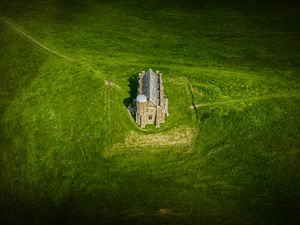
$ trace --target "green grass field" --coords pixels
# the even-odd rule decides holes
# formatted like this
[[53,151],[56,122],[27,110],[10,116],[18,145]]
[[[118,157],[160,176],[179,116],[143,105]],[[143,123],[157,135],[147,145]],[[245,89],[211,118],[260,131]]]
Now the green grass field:
[[[249,225],[300,224],[300,80],[300,4],[296,1],[281,1],[161,0],[89,0],[85,1],[51,0],[0,0],[0,152],[0,224],[70,224],[75,225],[98,224],[129,224],[226,225],[232,224]],[[135,92],[134,79],[140,71],[149,69],[162,71],[165,91],[169,101],[170,116],[160,129],[149,126],[145,130],[139,129],[126,109]]]

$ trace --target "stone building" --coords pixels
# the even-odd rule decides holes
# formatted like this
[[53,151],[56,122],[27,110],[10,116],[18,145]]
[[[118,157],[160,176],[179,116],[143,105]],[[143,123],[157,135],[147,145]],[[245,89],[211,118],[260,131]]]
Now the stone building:
[[165,123],[165,119],[168,115],[168,99],[164,95],[163,85],[162,78],[162,74],[157,71],[155,73],[150,69],[145,73],[144,71],[139,74],[138,89],[138,95],[136,99],[136,122],[143,128],[148,124],[153,124],[157,127],[159,127],[161,123]]

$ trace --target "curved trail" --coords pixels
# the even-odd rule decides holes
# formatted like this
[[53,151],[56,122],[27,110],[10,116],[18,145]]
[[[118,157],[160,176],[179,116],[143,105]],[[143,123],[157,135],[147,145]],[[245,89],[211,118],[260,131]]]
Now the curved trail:
[[[78,61],[78,60],[67,56],[60,53],[56,51],[51,49],[38,41],[28,34],[23,31],[23,30],[19,28],[14,24],[10,22],[6,19],[1,16],[0,17],[0,21],[7,25],[13,30],[22,35],[41,48],[49,53],[61,58],[68,60],[68,61],[80,64],[86,67],[92,71],[97,75],[99,75],[100,71],[93,69],[92,66],[84,62]],[[120,87],[116,84],[115,84],[111,81],[104,80],[102,77],[98,76],[97,77],[102,79],[105,83],[105,85],[110,86],[114,86],[120,89]]]
[[[18,33],[25,37],[34,44],[35,44],[47,52],[51,54],[74,63],[76,63],[83,66],[87,69],[93,72],[97,78],[99,78],[104,81],[106,87],[107,85],[106,94],[106,102],[108,102],[109,94],[109,87],[113,86],[119,89],[122,89],[116,84],[115,84],[110,80],[104,79],[100,71],[93,68],[93,66],[86,62],[78,60],[60,53],[56,51],[51,49],[35,39],[17,26],[1,16],[0,17],[0,22],[5,24],[13,30]],[[196,104],[193,93],[193,88],[190,80],[188,84],[190,90],[193,104],[190,108],[195,109],[201,107],[213,106],[220,105],[224,105],[232,103],[238,103],[254,101],[258,101],[267,99],[280,98],[299,97],[300,93],[288,93],[268,95],[257,97],[251,97],[243,99],[236,99],[225,101],[208,102],[204,103]],[[190,153],[196,141],[192,141],[192,145],[186,153]],[[196,140],[199,133],[197,128],[195,136],[193,139]],[[109,114],[109,109],[107,104],[107,118]],[[196,110],[196,117],[198,117]],[[108,144],[108,139],[106,141]],[[257,78],[261,79],[260,77]],[[107,126],[108,129],[108,123]]]
[[269,99],[280,98],[298,97],[300,96],[300,93],[286,93],[284,94],[280,94],[268,95],[257,97],[248,98],[242,99],[233,100],[223,101],[212,102],[202,103],[190,106],[191,109],[194,108],[210,106],[221,105],[225,105],[231,103],[239,103],[243,102],[256,101]]
[[2,21],[10,27],[17,32],[21,34],[40,47],[50,53],[57,56],[68,60],[73,62],[77,60],[59,53],[49,48],[38,41],[34,39],[34,38],[27,34],[15,25],[10,22],[2,17],[0,15],[0,20]]

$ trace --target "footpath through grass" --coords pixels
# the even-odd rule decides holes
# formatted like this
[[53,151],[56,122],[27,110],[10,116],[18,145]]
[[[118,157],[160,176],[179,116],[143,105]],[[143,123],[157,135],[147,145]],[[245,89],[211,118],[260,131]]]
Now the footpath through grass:
[[[299,224],[300,181],[299,176],[300,141],[299,90],[299,2],[270,1],[224,2],[218,1],[101,1],[1,0],[0,15],[39,43],[51,50],[50,52],[5,23],[0,22],[0,116],[0,171],[0,224],[232,224]],[[170,116],[160,130],[150,127],[143,131],[137,128],[127,111],[127,106],[133,92],[131,81],[138,72],[150,68],[161,71],[164,77],[165,91],[169,100]],[[190,107],[193,103],[200,106],[195,109]],[[103,81],[111,81],[116,85],[109,85]],[[154,144],[149,143],[151,138],[155,138]],[[64,59],[59,54],[75,60]]]

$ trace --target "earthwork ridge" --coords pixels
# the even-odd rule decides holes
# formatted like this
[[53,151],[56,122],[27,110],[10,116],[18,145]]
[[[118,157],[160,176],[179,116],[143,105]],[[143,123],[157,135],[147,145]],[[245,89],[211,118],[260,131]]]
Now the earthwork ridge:
[[[148,147],[166,147],[170,146],[175,147],[175,146],[180,147],[190,147],[189,151],[193,149],[193,145],[199,133],[198,126],[195,128],[178,128],[174,129],[172,133],[167,134],[163,133],[151,134],[140,134],[133,132],[128,132],[125,142],[122,146],[118,143],[112,148],[121,149],[126,148],[130,149]],[[0,21],[5,24],[13,30],[26,38],[34,44],[38,46],[45,51],[51,54],[60,58],[79,65],[83,66],[87,69],[93,72],[96,77],[102,80],[107,88],[106,93],[105,100],[107,103],[109,99],[109,92],[108,87],[114,87],[120,89],[118,85],[114,83],[106,77],[98,70],[93,68],[93,66],[83,61],[67,56],[52,49],[46,46],[24,31],[4,17],[0,16]],[[207,107],[220,106],[233,103],[239,103],[263,100],[277,98],[282,98],[299,97],[300,93],[277,93],[255,97],[251,97],[242,99],[236,99],[224,101],[205,102],[197,104],[195,101],[193,94],[193,88],[191,82],[188,80],[187,84],[190,90],[191,98],[193,105],[190,106],[190,109],[194,109],[197,117],[197,108]],[[148,136],[156,137],[159,141],[150,144],[146,141]],[[108,130],[109,116],[109,112],[108,103],[106,109],[107,119],[107,128]],[[176,137],[183,140],[175,141]],[[106,138],[108,143],[108,133]],[[198,117],[197,120],[198,123]]]

